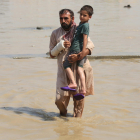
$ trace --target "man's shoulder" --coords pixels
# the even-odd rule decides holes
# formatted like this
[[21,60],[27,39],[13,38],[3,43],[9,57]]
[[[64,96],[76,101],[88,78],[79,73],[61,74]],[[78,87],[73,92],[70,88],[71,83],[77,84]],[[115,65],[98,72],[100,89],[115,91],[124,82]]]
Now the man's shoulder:
[[56,34],[60,32],[61,32],[62,28],[60,27],[52,31],[52,34]]

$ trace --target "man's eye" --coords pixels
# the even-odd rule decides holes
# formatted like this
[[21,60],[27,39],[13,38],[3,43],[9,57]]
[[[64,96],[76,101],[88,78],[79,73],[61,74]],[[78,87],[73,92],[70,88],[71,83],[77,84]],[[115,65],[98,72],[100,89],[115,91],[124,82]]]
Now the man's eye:
[[63,19],[67,20],[69,18],[67,17],[63,17],[65,18],[60,18],[60,20],[64,20]]

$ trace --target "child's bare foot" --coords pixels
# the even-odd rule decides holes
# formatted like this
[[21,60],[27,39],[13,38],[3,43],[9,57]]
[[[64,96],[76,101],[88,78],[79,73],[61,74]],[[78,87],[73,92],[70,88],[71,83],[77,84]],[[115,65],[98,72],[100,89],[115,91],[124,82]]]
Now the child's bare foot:
[[71,83],[67,86],[70,88],[75,88],[73,89],[77,88],[77,84],[73,84]]
[[80,92],[79,93],[84,95],[85,97],[86,91],[87,90],[80,90]]

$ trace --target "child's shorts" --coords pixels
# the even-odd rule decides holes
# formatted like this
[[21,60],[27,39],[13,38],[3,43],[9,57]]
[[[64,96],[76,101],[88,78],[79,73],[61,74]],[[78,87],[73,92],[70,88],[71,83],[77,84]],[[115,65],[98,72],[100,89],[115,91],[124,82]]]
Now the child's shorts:
[[[69,68],[67,67],[71,68],[72,63],[69,63],[68,58],[69,55],[73,54],[77,54],[81,51],[72,51],[71,53],[70,51],[66,59],[63,64],[64,69]],[[83,69],[83,65],[86,61],[87,57],[85,56],[82,60],[78,60],[77,62],[77,66],[82,67]]]

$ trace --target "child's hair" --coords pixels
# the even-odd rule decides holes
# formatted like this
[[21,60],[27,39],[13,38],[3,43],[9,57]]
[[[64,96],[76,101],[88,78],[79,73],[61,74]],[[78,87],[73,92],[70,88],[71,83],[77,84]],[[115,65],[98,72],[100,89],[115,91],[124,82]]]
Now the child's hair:
[[93,12],[93,8],[89,5],[84,5],[80,10],[80,11],[84,10],[87,11],[88,15],[91,16],[92,16]]

